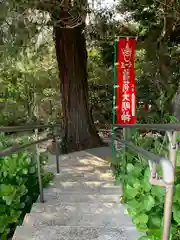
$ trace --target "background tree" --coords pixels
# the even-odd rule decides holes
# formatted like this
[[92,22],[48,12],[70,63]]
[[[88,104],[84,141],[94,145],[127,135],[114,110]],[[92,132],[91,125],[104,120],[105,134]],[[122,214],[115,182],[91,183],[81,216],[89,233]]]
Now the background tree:
[[[87,56],[86,43],[84,34],[85,22],[87,10],[87,1],[31,1],[15,1],[3,2],[3,8],[6,14],[4,19],[5,22],[10,21],[10,25],[4,27],[4,31],[7,35],[12,33],[14,38],[11,42],[18,44],[24,46],[25,42],[40,31],[39,27],[44,23],[53,26],[53,30],[55,43],[57,61],[60,74],[60,88],[62,100],[62,106],[64,118],[65,135],[64,138],[64,151],[70,151],[81,150],[81,149],[94,147],[100,145],[101,141],[97,133],[90,114],[88,103],[88,93],[87,70]],[[20,36],[22,29],[27,31],[27,40],[24,35]],[[34,31],[30,31],[32,27]],[[14,24],[13,20],[17,21]]]
[[[165,5],[155,0],[142,2],[138,1],[121,1],[117,8],[108,9],[104,8],[90,9],[87,2],[77,1],[70,2],[50,1],[22,1],[11,0],[2,2],[1,23],[0,33],[1,51],[0,57],[1,61],[0,69],[1,92],[1,108],[3,112],[0,123],[4,125],[16,125],[20,123],[31,122],[36,119],[40,122],[56,121],[61,122],[63,116],[65,129],[64,144],[66,152],[100,145],[101,141],[96,132],[93,121],[100,124],[111,124],[113,69],[113,49],[114,39],[120,36],[127,36],[131,35],[138,36],[135,67],[136,72],[138,112],[137,112],[138,122],[169,122],[169,113],[174,114],[179,112],[178,108],[179,66],[179,46],[178,31],[179,27],[178,2],[174,5]],[[144,113],[142,106],[143,102],[151,103],[152,108],[150,113]],[[88,24],[84,25],[87,14]],[[164,22],[168,22],[168,27],[165,28]],[[117,18],[118,14],[122,18]]]
[[119,2],[118,11],[126,16],[126,20],[135,22],[139,28],[137,28],[138,44],[139,48],[143,50],[143,60],[140,65],[141,70],[138,74],[139,82],[141,85],[141,97],[148,102],[151,102],[153,108],[159,111],[159,118],[162,123],[164,114],[168,112],[177,116],[176,111],[178,101],[174,101],[174,105],[171,104],[175,94],[179,98],[176,93],[179,85],[179,69],[177,65],[179,61],[179,31],[180,17],[179,13],[180,5],[180,1],[162,1],[156,0],[148,1],[128,1],[124,0]]
[[[150,1],[128,1],[124,0],[119,2],[117,7],[114,12],[105,11],[99,12],[95,15],[97,20],[96,20],[90,33],[92,38],[96,39],[96,43],[100,50],[101,57],[105,65],[110,66],[112,65],[113,53],[113,40],[119,36],[138,36],[135,65],[136,75],[137,97],[138,108],[137,112],[138,122],[149,122],[153,123],[158,122],[170,122],[169,114],[174,115],[179,118],[179,97],[178,93],[180,72],[178,67],[179,59],[179,15],[178,11],[179,7],[179,1],[174,2],[160,1],[156,0]],[[142,107],[142,103],[146,103],[151,104],[151,111],[148,113],[143,111]],[[120,20],[117,20],[118,13],[121,17]]]

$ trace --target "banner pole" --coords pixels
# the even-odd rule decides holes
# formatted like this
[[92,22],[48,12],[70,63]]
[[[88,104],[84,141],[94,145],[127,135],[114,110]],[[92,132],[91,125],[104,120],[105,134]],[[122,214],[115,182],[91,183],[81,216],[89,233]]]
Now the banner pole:
[[116,155],[115,141],[116,139],[116,127],[115,129],[114,125],[116,122],[116,94],[117,90],[116,92],[117,86],[117,40],[115,40],[114,43],[114,68],[113,85],[113,98],[112,115],[112,159],[113,163],[115,163]]
[[[116,140],[117,128],[115,127],[115,123],[122,124],[128,123],[133,125],[136,121],[136,113],[135,115],[136,101],[135,83],[134,74],[134,66],[135,48],[137,37],[124,36],[124,38],[120,37],[114,41],[114,71],[113,94],[113,99],[112,122],[112,156],[114,161],[116,161]],[[123,136],[125,140],[131,140],[131,130],[124,128],[123,131]],[[120,64],[120,68],[118,68],[118,64]]]

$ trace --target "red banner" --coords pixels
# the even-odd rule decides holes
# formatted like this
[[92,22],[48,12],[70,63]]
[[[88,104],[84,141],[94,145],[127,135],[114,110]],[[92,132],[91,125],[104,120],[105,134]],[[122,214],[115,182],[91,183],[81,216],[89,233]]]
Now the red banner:
[[136,122],[136,112],[135,114],[136,106],[136,95],[135,86],[134,65],[135,50],[136,44],[136,39],[134,38],[123,38],[118,41],[118,56],[117,79],[118,77],[117,84],[117,112],[116,110],[117,116],[117,124],[135,124]]

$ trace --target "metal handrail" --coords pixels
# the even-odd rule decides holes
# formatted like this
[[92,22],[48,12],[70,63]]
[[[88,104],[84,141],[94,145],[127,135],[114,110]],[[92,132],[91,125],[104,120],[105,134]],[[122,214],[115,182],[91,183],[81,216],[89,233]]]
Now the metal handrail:
[[[140,124],[128,125],[130,124],[122,125],[116,124],[112,125],[113,135],[115,130],[122,128],[129,128],[150,129],[154,130],[167,131],[169,139],[170,144],[169,145],[169,159],[155,155],[155,154],[151,153],[140,147],[138,147],[129,142],[121,140],[124,145],[145,156],[148,160],[149,165],[151,174],[150,179],[150,184],[157,185],[165,187],[166,191],[164,210],[164,222],[162,240],[169,240],[170,232],[171,221],[172,209],[172,205],[174,185],[175,174],[177,145],[176,142],[176,131],[180,131],[180,124]],[[36,144],[37,159],[38,175],[40,194],[40,201],[44,202],[43,188],[42,181],[40,163],[40,154],[38,144],[53,138],[55,139],[56,147],[56,161],[57,173],[59,173],[59,164],[58,147],[58,143],[57,134],[43,139],[38,140],[38,129],[46,129],[50,128],[54,129],[62,126],[59,124],[50,124],[48,125],[30,125],[11,127],[0,127],[0,132],[23,132],[28,131],[35,130],[36,141],[20,146],[16,147],[12,147],[4,150],[0,152],[0,156],[8,156],[14,153],[29,147]],[[163,171],[163,179],[161,179],[157,176],[156,169],[156,164],[160,165]]]
[[54,138],[53,137],[53,136],[45,138],[44,138],[30,143],[22,145],[16,147],[12,147],[8,148],[5,149],[0,152],[0,157],[10,156],[11,155],[25,149],[37,144],[47,141]]
[[39,139],[38,134],[38,129],[45,129],[52,128],[53,130],[61,126],[60,124],[53,124],[55,125],[50,124],[48,125],[33,125],[29,126],[29,125],[13,127],[1,127],[0,130],[1,133],[10,132],[24,132],[28,131],[35,130],[35,135],[36,141],[14,147],[13,146],[0,151],[0,157],[10,156],[11,155],[20,151],[28,148],[34,145],[36,146],[36,158],[38,173],[38,179],[40,195],[40,202],[44,202],[44,196],[42,180],[41,172],[40,159],[40,153],[38,144],[53,139],[55,140],[56,152],[56,169],[58,174],[60,172],[59,165],[58,145],[58,139],[59,135],[55,135],[54,132],[51,136],[41,139]]
[[159,163],[161,166],[163,172],[162,175],[163,173],[163,178],[164,182],[166,185],[170,185],[174,184],[174,178],[175,180],[174,175],[175,175],[174,171],[174,168],[170,160],[166,158],[161,158]]
[[[131,148],[133,151],[137,152],[147,158],[150,163],[152,167],[154,163],[160,165],[162,169],[163,173],[163,180],[164,184],[170,185],[174,183],[174,169],[172,164],[170,160],[164,157],[159,156],[144,149],[140,147],[136,146],[130,142],[128,142],[121,140],[121,144],[122,143],[127,147]],[[151,182],[151,179],[150,180]]]
[[112,126],[112,128],[116,129],[129,128],[146,129],[152,130],[169,131],[180,131],[180,124],[115,124],[110,126]]
[[61,124],[55,124],[39,125],[35,125],[37,124],[31,125],[30,124],[28,125],[17,126],[11,127],[0,127],[0,132],[2,133],[17,132],[22,132],[29,131],[37,129],[41,129],[54,128],[61,127]]
[[[169,240],[170,236],[171,223],[172,213],[172,208],[174,189],[175,176],[176,164],[176,154],[178,146],[176,142],[177,131],[180,131],[180,124],[135,124],[131,125],[127,124],[124,125],[116,124],[112,126],[112,132],[113,140],[121,141],[120,142],[125,145],[125,149],[128,148],[144,156],[148,159],[150,170],[150,178],[149,180],[152,185],[165,187],[166,191],[165,195],[164,214],[163,225],[162,240]],[[138,146],[135,146],[132,142],[126,141],[116,137],[115,134],[116,130],[123,128],[131,128],[148,129],[155,130],[166,131],[167,135],[169,139],[169,159],[155,154],[148,151]],[[157,164],[161,165],[163,177],[159,177],[156,171],[156,166]],[[127,138],[127,134],[125,131],[124,134],[125,140],[130,140],[125,138]],[[114,154],[114,149],[113,152]]]

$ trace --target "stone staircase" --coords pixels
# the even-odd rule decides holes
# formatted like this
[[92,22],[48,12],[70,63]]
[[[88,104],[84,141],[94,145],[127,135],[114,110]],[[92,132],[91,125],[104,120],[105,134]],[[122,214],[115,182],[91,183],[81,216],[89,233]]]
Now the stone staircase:
[[[109,147],[103,147],[101,148],[93,149],[60,156],[60,174],[55,174],[55,178],[48,188],[44,190],[45,203],[36,202],[33,206],[30,214],[26,215],[22,226],[18,226],[12,240],[87,240],[137,240],[141,235],[137,231],[130,218],[125,213],[125,208],[120,203],[120,197],[122,193],[122,190],[120,186],[115,186],[112,174],[108,163],[105,159],[111,157],[111,151]],[[55,162],[55,156],[50,155],[48,169],[49,170],[55,173],[56,169]]]

